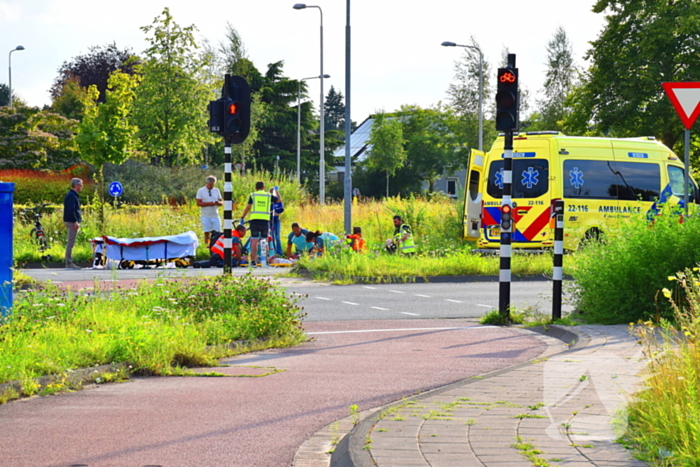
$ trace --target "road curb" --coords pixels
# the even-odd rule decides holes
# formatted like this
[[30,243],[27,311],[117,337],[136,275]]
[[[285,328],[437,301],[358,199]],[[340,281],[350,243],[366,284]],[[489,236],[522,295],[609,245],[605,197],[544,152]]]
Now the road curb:
[[[373,413],[362,419],[342,439],[331,456],[329,467],[376,467],[369,451],[366,447],[366,440],[372,428],[383,415],[386,409],[402,403],[402,400],[383,406]],[[529,331],[562,341],[568,347],[560,352],[550,353],[547,357],[570,351],[574,348],[585,347],[590,339],[585,333],[567,329],[555,325],[535,327],[522,330]],[[407,399],[416,401],[448,391],[454,387],[467,385],[512,371],[533,364],[531,363],[541,357],[480,375],[479,379],[468,378],[451,384],[422,393]]]
[[[464,275],[442,276],[407,276],[403,277],[397,276],[380,277],[358,276],[351,276],[340,274],[331,274],[315,273],[303,268],[293,270],[295,273],[311,279],[321,279],[325,281],[345,281],[350,280],[354,283],[359,284],[400,283],[457,283],[480,282],[499,282],[499,275]],[[553,280],[545,275],[511,275],[511,281],[514,282]],[[563,275],[563,280],[573,280],[573,277],[567,274]]]

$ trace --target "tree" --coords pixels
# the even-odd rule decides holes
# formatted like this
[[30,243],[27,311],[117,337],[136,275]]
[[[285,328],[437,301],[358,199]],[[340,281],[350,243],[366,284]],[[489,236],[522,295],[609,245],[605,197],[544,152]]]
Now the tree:
[[324,105],[325,127],[326,131],[338,130],[344,132],[345,130],[345,106],[342,93],[335,90],[332,85],[324,101]]
[[543,99],[537,101],[538,111],[537,122],[528,129],[537,130],[562,130],[564,119],[571,111],[566,102],[567,97],[575,85],[578,72],[574,64],[572,47],[564,29],[560,26],[556,31],[552,39],[548,44],[547,71],[544,87],[542,91],[544,95]]
[[[462,119],[464,136],[471,146],[476,147],[479,139],[478,131],[479,112],[479,91],[480,59],[479,52],[473,48],[463,48],[463,54],[460,60],[455,61],[455,71],[454,82],[449,85],[447,93],[449,102],[456,113]],[[491,82],[488,78],[490,74],[490,64],[484,58],[482,75],[483,99],[482,104],[484,115],[484,144],[495,139],[496,133],[493,125],[489,125],[485,122],[490,120],[495,107],[489,104],[495,101],[491,87]],[[471,36],[469,45],[480,49],[478,42]]]
[[65,82],[61,93],[53,102],[51,108],[57,113],[67,118],[78,120],[82,120],[85,110],[85,104],[88,97],[88,89],[80,86],[79,79],[75,77],[72,77]]
[[450,110],[439,105],[434,108],[424,109],[417,106],[403,106],[397,115],[401,123],[407,158],[406,164],[410,166],[419,180],[428,182],[430,192],[434,191],[434,182],[445,174],[451,174],[466,165],[470,151],[469,147],[460,131],[462,123]]
[[585,57],[592,64],[583,77],[581,86],[576,87],[569,103],[575,111],[564,121],[567,131],[574,134],[595,133],[622,137],[646,135],[655,135],[671,148],[682,142],[684,128],[661,86],[662,82],[700,81],[700,68],[695,66],[700,49],[700,3],[695,0],[598,0],[593,7],[594,13],[605,14],[606,24]]
[[135,95],[134,91],[138,84],[140,76],[117,72],[113,72],[109,79],[105,103],[99,103],[99,90],[93,85],[88,88],[88,94],[85,104],[85,114],[78,131],[77,142],[84,160],[96,166],[96,178],[99,185],[100,211],[100,226],[104,228],[104,183],[103,168],[105,163],[121,164],[131,155],[135,145],[134,138],[137,132],[137,127],[132,124],[130,116]]
[[78,162],[79,156],[75,146],[74,136],[78,122],[63,117],[47,110],[17,106],[11,109],[6,106],[0,108],[0,169],[49,169],[62,170]]
[[0,106],[9,106],[9,98],[10,94],[9,92],[9,88],[6,84],[2,83],[0,83]]
[[194,37],[195,26],[181,27],[173,19],[167,6],[161,16],[155,18],[153,24],[141,28],[148,36],[149,48],[144,52],[143,79],[136,91],[136,99],[134,107],[134,121],[138,128],[142,148],[154,162],[164,162],[169,165],[178,162],[188,163],[199,159],[207,142],[214,141],[207,128],[207,105],[212,96],[212,89],[207,88],[206,81],[200,78],[208,64],[202,62],[202,56],[195,53],[198,46]]
[[119,50],[115,42],[104,46],[93,46],[89,48],[89,54],[75,56],[71,62],[64,62],[58,70],[58,74],[49,92],[54,102],[64,94],[66,86],[72,82],[76,82],[85,89],[92,85],[96,86],[99,92],[99,102],[105,102],[109,78],[111,73],[118,70],[133,75],[139,63],[138,58],[134,56],[130,49]]
[[368,152],[367,166],[371,169],[376,170],[380,170],[386,173],[386,196],[389,197],[389,177],[394,175],[398,169],[404,166],[406,159],[406,152],[404,149],[404,140],[401,122],[395,117],[387,117],[382,112],[373,116],[373,123],[370,132],[370,137],[369,144],[371,147]]

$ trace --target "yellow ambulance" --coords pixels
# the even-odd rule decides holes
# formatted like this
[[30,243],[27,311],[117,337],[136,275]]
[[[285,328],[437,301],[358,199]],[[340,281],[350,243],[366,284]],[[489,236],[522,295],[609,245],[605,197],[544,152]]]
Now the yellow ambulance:
[[[514,228],[511,247],[518,249],[544,249],[552,247],[554,238],[551,208],[554,200],[563,199],[565,204],[565,227],[564,248],[574,250],[582,239],[597,237],[622,220],[634,216],[653,217],[662,203],[683,204],[684,192],[684,165],[670,149],[652,137],[623,138],[570,137],[558,132],[523,132],[513,136],[513,158],[512,191]],[[464,212],[464,238],[476,242],[477,250],[497,249],[500,245],[500,209],[503,189],[504,139],[502,135],[497,138],[488,154],[472,150],[467,177]],[[689,183],[689,203],[698,203],[698,186],[691,179]]]

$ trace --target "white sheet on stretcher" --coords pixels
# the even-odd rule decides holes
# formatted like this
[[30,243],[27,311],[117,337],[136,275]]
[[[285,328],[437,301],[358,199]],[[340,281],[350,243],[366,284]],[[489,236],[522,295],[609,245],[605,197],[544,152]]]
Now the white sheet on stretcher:
[[129,238],[118,238],[107,236],[103,236],[104,242],[106,244],[107,258],[115,260],[131,260],[136,261],[141,260],[172,259],[190,256],[195,256],[198,243],[197,235],[193,231],[189,231],[184,233],[176,235],[157,237]]

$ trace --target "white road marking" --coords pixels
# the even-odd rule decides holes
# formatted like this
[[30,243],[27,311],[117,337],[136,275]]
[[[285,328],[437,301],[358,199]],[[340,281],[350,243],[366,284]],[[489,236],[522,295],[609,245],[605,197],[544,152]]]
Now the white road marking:
[[313,297],[321,300],[327,300],[329,301],[333,299],[317,296],[315,297]]
[[450,299],[445,299],[443,300],[455,303],[462,303],[464,302],[456,300]]
[[355,305],[356,306],[360,304],[357,303],[345,301],[340,302],[342,303],[351,305]]
[[432,297],[428,295],[418,294],[413,294],[416,296],[426,298],[430,298]]
[[389,309],[378,307],[373,306],[370,308],[383,311],[389,311]]
[[404,328],[382,329],[355,330],[337,331],[329,331],[311,332],[305,333],[308,335],[341,334],[348,333],[363,333],[386,332],[422,331],[431,331],[454,330],[464,330],[477,329],[494,328],[497,326],[471,326],[467,327],[447,327],[425,328]]
[[402,294],[406,292],[400,291],[392,290],[388,290],[393,293]]
[[413,313],[407,312],[399,312],[402,314],[414,316],[420,316],[420,314]]
[[364,288],[374,290],[378,289],[376,287],[364,286],[362,287]]
[[491,305],[477,304],[476,305],[476,306],[489,308],[493,308],[492,307]]

